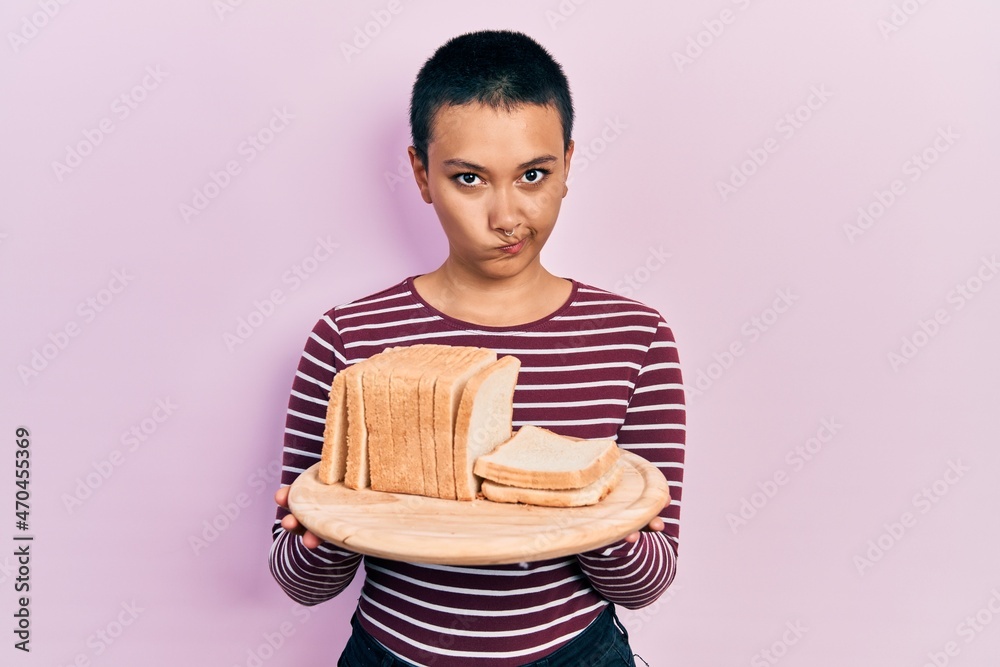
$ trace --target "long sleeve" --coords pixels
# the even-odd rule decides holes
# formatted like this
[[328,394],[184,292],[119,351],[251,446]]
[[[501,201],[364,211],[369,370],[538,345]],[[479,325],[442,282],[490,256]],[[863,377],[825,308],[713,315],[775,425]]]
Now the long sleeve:
[[577,555],[581,568],[596,590],[609,600],[630,609],[636,609],[653,603],[672,582],[676,573],[683,474],[685,437],[685,416],[684,393],[676,345],[671,330],[661,318],[636,380],[628,405],[625,420],[618,432],[618,443],[622,448],[639,454],[655,465],[664,475],[670,487],[671,503],[659,513],[665,524],[663,533],[642,531],[639,540],[633,544],[622,541]]
[[[330,312],[317,322],[308,339],[293,381],[285,427],[281,479],[282,486],[290,485],[304,470],[320,460],[330,387],[337,369],[345,366],[343,355],[337,351],[340,344],[340,336]],[[269,568],[281,588],[294,600],[305,605],[314,605],[334,597],[348,586],[357,571],[361,556],[324,541],[316,550],[306,549],[300,536],[288,533],[279,523],[289,511],[278,506],[273,527],[273,540],[269,558]]]

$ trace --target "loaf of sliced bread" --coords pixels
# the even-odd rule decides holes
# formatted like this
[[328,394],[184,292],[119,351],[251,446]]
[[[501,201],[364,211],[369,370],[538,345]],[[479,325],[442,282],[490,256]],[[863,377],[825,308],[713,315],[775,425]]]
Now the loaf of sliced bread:
[[333,484],[344,479],[346,468],[348,447],[347,442],[347,430],[348,426],[346,385],[344,373],[336,373],[332,384],[325,423],[324,437],[320,464],[317,474],[320,481],[327,484]]
[[505,356],[483,368],[470,377],[462,394],[455,426],[454,453],[455,488],[457,500],[473,500],[480,489],[480,480],[473,472],[474,465],[478,459],[511,438],[511,430],[514,393],[521,361],[513,356]]
[[578,507],[596,504],[605,498],[617,485],[623,475],[624,463],[619,459],[609,470],[592,483],[582,488],[563,490],[522,488],[500,484],[488,479],[482,480],[481,491],[483,496],[491,501],[509,503],[520,503],[552,507]]
[[525,424],[514,436],[492,451],[478,457],[472,470],[474,474],[504,485],[532,489],[579,489],[593,483],[610,469],[619,458],[619,450],[614,440],[578,440],[565,437],[543,428]]

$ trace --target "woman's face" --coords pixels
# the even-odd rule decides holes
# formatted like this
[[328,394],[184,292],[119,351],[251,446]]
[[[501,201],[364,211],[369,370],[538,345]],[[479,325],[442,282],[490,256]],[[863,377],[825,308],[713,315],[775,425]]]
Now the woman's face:
[[559,114],[553,107],[527,104],[509,112],[477,104],[444,107],[435,116],[428,151],[428,166],[421,165],[411,146],[410,153],[415,175],[424,200],[433,205],[450,244],[449,260],[474,273],[491,278],[510,277],[539,262],[539,254],[554,226],[567,188],[565,184],[573,150],[572,142],[563,153],[563,133]]

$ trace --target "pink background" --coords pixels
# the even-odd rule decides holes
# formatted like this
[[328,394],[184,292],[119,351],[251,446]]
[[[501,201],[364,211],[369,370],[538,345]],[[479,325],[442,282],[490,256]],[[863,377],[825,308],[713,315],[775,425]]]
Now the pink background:
[[[2,436],[10,470],[18,424],[31,429],[32,654],[13,650],[13,477],[3,473],[4,544],[0,549],[5,664],[198,665],[329,664],[344,646],[361,578],[337,599],[308,611],[286,599],[266,569],[285,406],[295,365],[309,329],[324,310],[438,266],[448,249],[431,208],[422,203],[410,177],[394,177],[409,140],[406,103],[419,64],[450,36],[482,27],[522,29],[548,47],[569,74],[578,113],[573,181],[544,261],[554,273],[630,294],[662,311],[677,336],[691,403],[679,575],[660,603],[623,614],[637,652],[652,665],[844,665],[993,664],[1000,651],[1000,558],[997,425],[1000,230],[996,217],[1000,6],[990,0],[793,2],[786,0],[685,3],[538,2],[466,3],[366,2],[232,2],[110,3],[13,0],[2,4],[0,290],[3,305]],[[341,48],[368,25],[374,37],[348,58]],[[198,189],[214,196],[199,214],[183,218]],[[724,199],[718,188],[737,169],[748,173]],[[881,216],[849,235],[862,206]],[[52,165],[83,144],[70,172]],[[271,142],[248,161],[247,136]],[[233,344],[241,317],[260,325]]]

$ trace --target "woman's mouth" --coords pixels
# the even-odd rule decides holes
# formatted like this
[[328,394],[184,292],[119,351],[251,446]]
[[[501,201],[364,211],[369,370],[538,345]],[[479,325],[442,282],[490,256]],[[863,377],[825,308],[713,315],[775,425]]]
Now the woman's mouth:
[[501,247],[500,250],[506,253],[511,254],[517,254],[523,247],[527,238],[524,238],[514,244],[506,246]]

